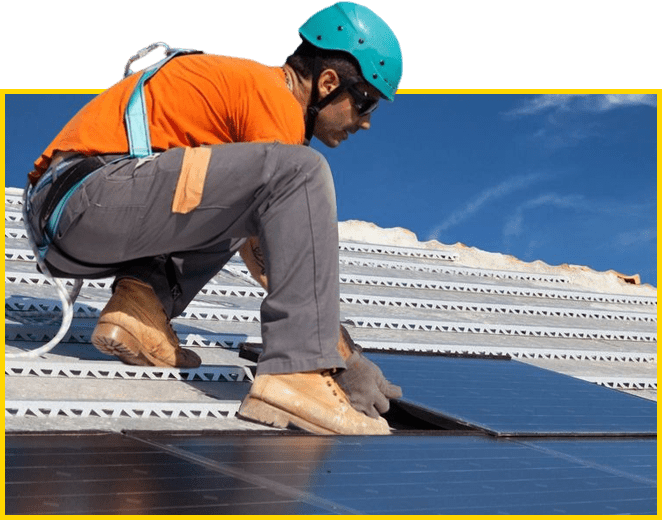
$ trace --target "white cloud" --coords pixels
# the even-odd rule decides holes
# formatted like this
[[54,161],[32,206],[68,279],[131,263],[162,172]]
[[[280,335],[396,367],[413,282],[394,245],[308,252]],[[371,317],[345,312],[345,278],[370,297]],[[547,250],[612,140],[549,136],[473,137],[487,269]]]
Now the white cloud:
[[600,110],[609,110],[609,109],[621,106],[644,105],[656,107],[656,95],[648,94],[630,94],[626,95],[608,95],[600,96],[598,102]]
[[549,206],[563,210],[573,210],[576,214],[577,226],[595,226],[596,236],[602,236],[602,242],[592,247],[624,249],[654,243],[657,238],[656,228],[652,227],[633,229],[609,236],[609,231],[605,236],[605,230],[622,229],[630,224],[635,228],[638,221],[641,225],[643,218],[648,223],[656,207],[655,203],[630,204],[612,200],[602,200],[592,201],[580,194],[561,195],[554,193],[547,193],[521,203],[506,221],[502,230],[505,251],[516,240],[529,242],[523,258],[527,259],[533,255],[533,250],[544,243],[540,242],[542,229],[549,233],[552,229],[558,234],[575,234],[574,229],[557,227],[555,220],[550,217],[543,221],[531,215],[532,227],[527,230],[525,226],[526,213],[545,206]]
[[631,231],[620,233],[616,238],[616,242],[619,246],[628,247],[639,244],[654,241],[656,240],[656,228],[648,228],[644,229]]
[[550,175],[543,173],[534,173],[530,174],[512,177],[496,185],[481,192],[467,203],[463,208],[454,212],[432,230],[429,236],[428,240],[439,239],[440,234],[444,232],[469,218],[480,210],[486,204],[504,197],[518,190],[524,189],[531,185],[549,179]]
[[591,138],[601,137],[603,130],[598,117],[586,117],[587,114],[597,116],[618,108],[637,106],[657,107],[657,96],[652,94],[592,94],[588,95],[570,94],[551,94],[528,97],[511,110],[501,114],[507,118],[519,118],[531,116],[539,116],[533,120],[542,126],[530,135],[529,139],[541,145],[546,149],[553,152],[560,149],[578,145]]
[[591,204],[587,201],[583,195],[574,194],[562,196],[555,193],[547,193],[525,202],[519,205],[512,216],[506,222],[503,229],[503,233],[504,237],[509,238],[521,235],[523,231],[524,213],[525,211],[544,206],[552,206],[565,209],[586,210],[592,210]]
[[542,95],[530,99],[522,103],[517,107],[505,113],[505,115],[512,116],[521,116],[537,114],[548,110],[559,109],[565,109],[576,95]]
[[588,95],[572,94],[550,94],[533,97],[503,115],[516,117],[540,114],[544,112],[557,111],[604,112],[615,108],[641,105],[655,107],[657,103],[656,94],[614,94],[598,95],[592,94]]
[[575,126],[567,125],[561,128],[555,125],[551,117],[547,125],[537,131],[532,135],[532,139],[543,143],[546,149],[554,151],[560,149],[579,145],[584,141],[593,137],[598,137],[600,134],[591,123],[583,122]]

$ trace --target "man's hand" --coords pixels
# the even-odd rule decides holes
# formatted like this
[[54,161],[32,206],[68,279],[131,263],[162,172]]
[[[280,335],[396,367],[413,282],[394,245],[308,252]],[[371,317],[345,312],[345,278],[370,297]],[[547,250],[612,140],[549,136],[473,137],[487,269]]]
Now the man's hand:
[[[346,394],[354,408],[364,413],[370,417],[375,418],[388,411],[390,406],[389,399],[402,397],[402,391],[400,387],[389,382],[384,376],[379,367],[363,355],[360,347],[354,343],[346,329],[341,324],[341,335],[339,343],[339,350],[342,354],[348,350],[352,353],[345,359],[347,368],[333,377]],[[340,348],[341,345],[347,348]]]
[[347,368],[333,377],[349,398],[351,405],[357,410],[364,413],[370,417],[375,418],[388,411],[390,406],[389,399],[402,397],[402,392],[400,387],[389,382],[383,375],[379,367],[357,351],[346,361]]

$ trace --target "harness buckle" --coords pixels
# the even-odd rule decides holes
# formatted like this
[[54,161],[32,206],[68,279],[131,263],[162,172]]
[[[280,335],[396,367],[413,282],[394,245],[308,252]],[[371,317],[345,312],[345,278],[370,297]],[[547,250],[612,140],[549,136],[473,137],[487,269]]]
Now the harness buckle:
[[169,56],[173,51],[166,43],[162,42],[156,42],[138,51],[134,56],[130,57],[125,67],[124,72],[124,79],[134,73],[130,67],[133,62],[146,56],[154,50],[160,47],[164,47],[166,56]]

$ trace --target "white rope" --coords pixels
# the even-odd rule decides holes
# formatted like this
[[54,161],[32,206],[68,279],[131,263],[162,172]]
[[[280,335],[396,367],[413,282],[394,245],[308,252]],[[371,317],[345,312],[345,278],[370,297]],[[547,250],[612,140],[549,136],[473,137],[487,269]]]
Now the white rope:
[[73,316],[73,305],[81,289],[83,282],[81,279],[75,280],[74,285],[70,293],[68,293],[63,282],[52,276],[44,261],[41,257],[28,220],[28,200],[31,184],[28,182],[23,194],[23,208],[22,208],[24,224],[27,234],[29,243],[35,255],[36,260],[42,273],[52,281],[56,287],[58,294],[62,303],[63,316],[59,331],[48,343],[43,346],[31,351],[11,354],[5,353],[5,359],[32,358],[47,353],[55,347],[69,330]]

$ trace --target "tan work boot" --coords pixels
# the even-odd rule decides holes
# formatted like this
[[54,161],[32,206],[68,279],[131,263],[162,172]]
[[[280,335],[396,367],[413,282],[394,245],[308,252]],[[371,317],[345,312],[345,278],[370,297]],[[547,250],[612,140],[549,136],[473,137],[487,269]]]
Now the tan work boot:
[[240,417],[265,424],[283,428],[293,425],[311,432],[325,434],[370,435],[384,435],[390,433],[389,424],[381,417],[374,419],[356,410],[352,407],[343,391],[332,378],[329,370],[291,374],[263,375],[257,376],[238,413]]
[[161,303],[152,289],[148,284],[132,278],[123,278],[117,282],[113,295],[101,313],[91,339],[94,346],[103,353],[116,356],[126,364],[148,366],[195,368],[201,365],[200,357],[190,350],[181,348],[176,334],[172,328]]

